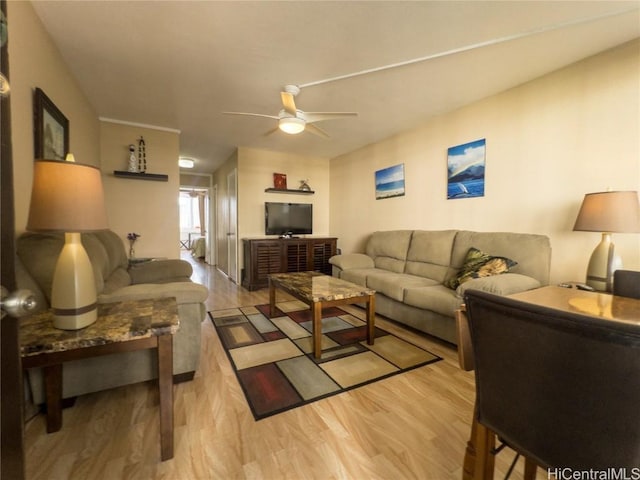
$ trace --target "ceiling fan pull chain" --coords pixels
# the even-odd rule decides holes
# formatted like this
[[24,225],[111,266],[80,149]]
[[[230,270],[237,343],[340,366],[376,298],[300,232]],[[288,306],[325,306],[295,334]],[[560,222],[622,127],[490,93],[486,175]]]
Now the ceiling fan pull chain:
[[145,141],[141,135],[138,145],[138,172],[145,173],[147,165],[146,158],[146,148]]

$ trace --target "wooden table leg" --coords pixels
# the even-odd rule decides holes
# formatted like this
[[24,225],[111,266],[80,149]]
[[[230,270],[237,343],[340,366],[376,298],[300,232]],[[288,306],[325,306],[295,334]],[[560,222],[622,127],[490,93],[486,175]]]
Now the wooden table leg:
[[367,342],[370,346],[374,344],[375,334],[375,295],[370,295],[366,304],[367,333]]
[[269,295],[270,313],[270,317],[275,317],[276,313],[275,311],[276,307],[275,308],[276,300],[276,290],[275,285],[271,282],[273,281],[269,280]]
[[474,473],[474,478],[478,480],[489,480],[493,479],[494,474],[495,452],[494,454],[495,442],[495,433],[475,420],[476,426],[476,453]]
[[484,479],[493,479],[495,456],[493,452],[495,445],[495,434],[477,421],[477,404],[474,408],[470,437],[468,441],[463,462],[463,480]]
[[46,397],[47,419],[47,433],[51,433],[59,431],[62,426],[62,406],[61,402],[62,396],[62,364],[57,364],[43,367]]
[[314,349],[314,356],[317,360],[321,358],[322,330],[322,306],[321,302],[314,302],[312,308],[312,324],[313,331],[312,333]]
[[524,479],[527,480],[535,480],[537,471],[537,465],[534,461],[529,458],[525,457]]
[[158,346],[157,350],[158,358],[158,372],[159,392],[160,414],[160,431],[161,457],[162,461],[173,458],[174,454],[174,423],[173,400],[173,336],[168,334],[158,336]]
[[474,409],[469,439],[466,448],[463,463],[463,471],[462,480],[472,480],[474,477],[476,461],[476,447],[477,425],[476,419],[477,415],[477,406],[474,404]]

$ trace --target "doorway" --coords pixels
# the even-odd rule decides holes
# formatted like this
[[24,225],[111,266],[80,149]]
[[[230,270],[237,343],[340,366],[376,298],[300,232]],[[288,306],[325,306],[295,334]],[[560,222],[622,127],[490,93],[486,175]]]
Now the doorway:
[[196,259],[212,265],[214,260],[212,253],[216,249],[212,248],[213,230],[212,214],[214,210],[211,207],[211,189],[199,187],[189,187],[181,186],[179,193],[180,245],[181,254],[186,250]]

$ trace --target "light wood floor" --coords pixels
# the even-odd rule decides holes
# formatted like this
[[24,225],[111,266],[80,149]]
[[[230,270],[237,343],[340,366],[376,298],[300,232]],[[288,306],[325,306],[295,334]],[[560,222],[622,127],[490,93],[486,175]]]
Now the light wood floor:
[[[46,434],[44,415],[38,415],[26,424],[27,479],[359,479],[461,479],[465,445],[469,435],[474,397],[474,374],[458,369],[456,351],[453,347],[378,317],[376,321],[382,327],[444,358],[439,362],[255,422],[210,320],[206,318],[202,324],[202,347],[200,368],[193,381],[175,386],[175,458],[160,462],[158,423],[158,394],[152,383],[138,384],[79,397],[74,407],[64,410],[62,431]],[[195,262],[194,279],[210,288],[207,308],[213,310],[268,302],[268,290],[250,292],[230,282],[214,268]],[[503,478],[515,454],[507,449],[497,459],[496,478]],[[522,478],[523,463],[520,459],[511,479]],[[353,314],[363,317],[363,310],[352,306]],[[538,478],[547,478],[540,468]]]

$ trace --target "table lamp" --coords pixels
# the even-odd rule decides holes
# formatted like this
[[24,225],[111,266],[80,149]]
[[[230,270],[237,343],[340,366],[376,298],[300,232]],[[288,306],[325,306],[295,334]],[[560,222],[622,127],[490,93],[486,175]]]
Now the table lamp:
[[51,306],[54,317],[54,327],[67,330],[75,330],[84,328],[97,320],[97,298],[94,275],[91,263],[81,241],[81,232],[107,229],[107,223],[100,169],[91,166],[75,163],[73,155],[69,154],[66,161],[44,160],[36,160],[34,164],[34,175],[27,230],[39,232],[64,232],[65,242],[56,264],[51,291]]
[[622,262],[620,256],[616,254],[614,245],[611,240],[612,233],[640,233],[640,206],[637,191],[608,191],[586,194],[577,217],[573,230],[580,231],[602,232],[602,239],[593,252],[588,265],[586,283],[597,290],[611,292],[613,284],[613,273],[622,267]]

